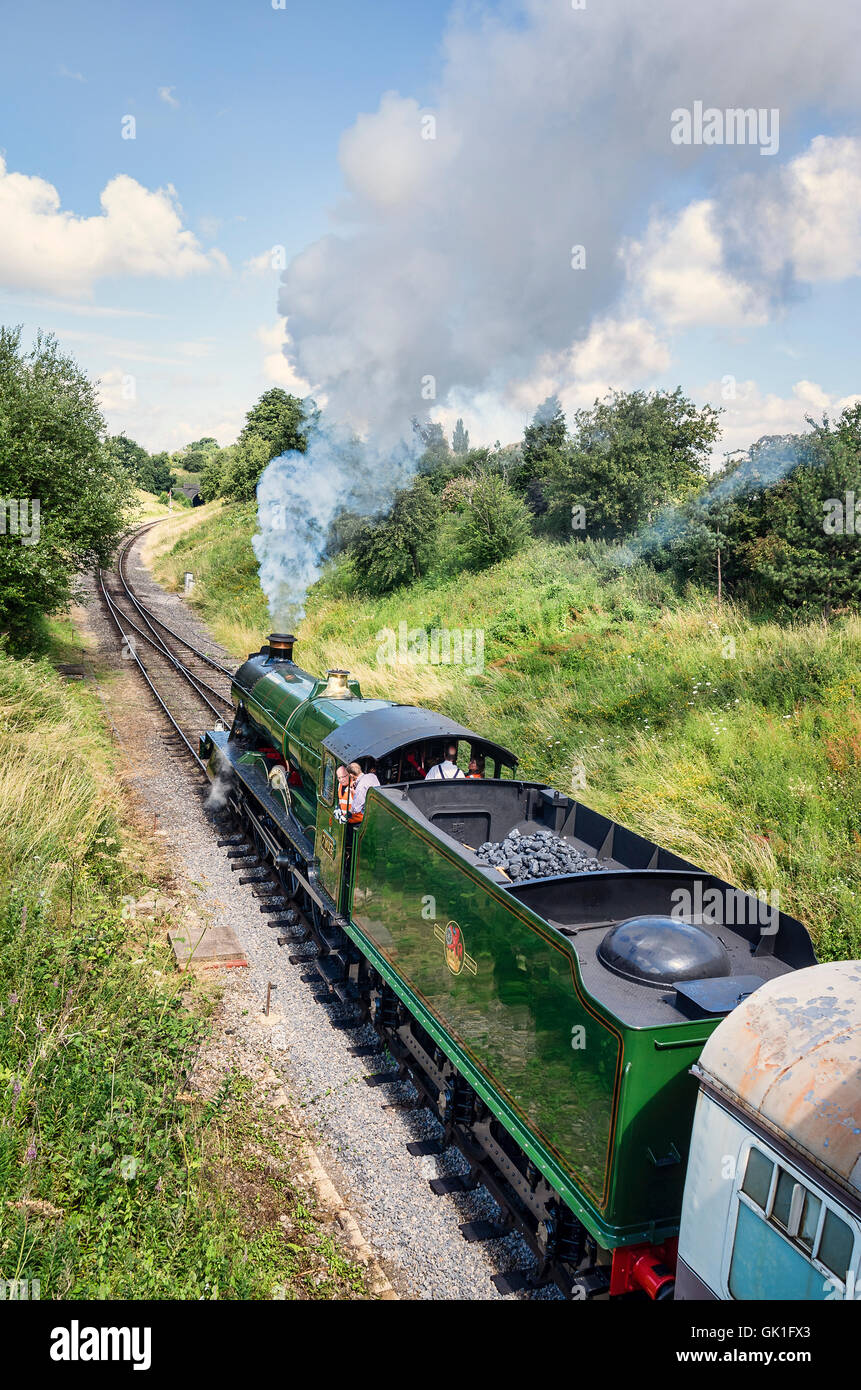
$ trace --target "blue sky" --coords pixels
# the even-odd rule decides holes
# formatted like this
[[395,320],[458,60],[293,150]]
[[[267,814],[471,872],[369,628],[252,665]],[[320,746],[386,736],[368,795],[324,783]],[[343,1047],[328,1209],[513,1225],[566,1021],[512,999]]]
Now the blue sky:
[[[855,331],[861,309],[861,146],[858,141],[857,18],[843,0],[823,0],[814,13],[802,0],[732,0],[695,18],[684,0],[622,0],[577,14],[561,0],[465,5],[291,0],[127,6],[51,2],[6,8],[0,81],[0,319],[53,330],[99,382],[109,425],[158,450],[210,433],[229,443],[256,397],[272,383],[315,395],[365,429],[397,428],[425,406],[417,385],[430,373],[441,385],[429,409],[449,427],[462,412],[475,440],[514,439],[544,394],[557,389],[570,412],[612,386],[676,386],[727,408],[724,448],[801,425],[805,411],[837,410],[861,389]],[[668,138],[670,110],[701,97],[707,103],[780,108],[782,141],[774,159],[751,149],[674,150]],[[572,277],[566,259],[573,243],[586,238],[589,272]],[[284,247],[287,275],[266,262],[271,247]],[[429,112],[440,125],[430,143],[418,127]],[[135,139],[121,138],[125,117],[135,120]]]
[[[273,245],[284,245],[288,258],[327,229],[327,210],[339,196],[338,140],[359,111],[373,109],[393,79],[421,92],[440,38],[445,6],[381,0],[365,7],[339,0],[273,10],[270,4],[156,3],[120,7],[107,3],[55,3],[6,9],[0,69],[0,147],[9,170],[45,179],[57,189],[64,209],[86,218],[100,214],[100,194],[111,178],[126,173],[150,190],[174,185],[185,221],[204,247],[218,246],[230,262],[230,273],[182,278],[106,276],[83,301],[18,285],[12,275],[0,280],[1,321],[54,330],[91,372],[134,374],[138,398],[162,391],[172,402],[168,414],[111,410],[111,422],[139,432],[149,446],[175,448],[183,442],[182,427],[221,434],[225,444],[256,396],[270,384],[262,366],[267,349],[256,334],[276,327],[277,275],[243,276],[242,263]],[[136,139],[121,139],[122,116],[136,116]],[[104,317],[98,309],[129,311]]]

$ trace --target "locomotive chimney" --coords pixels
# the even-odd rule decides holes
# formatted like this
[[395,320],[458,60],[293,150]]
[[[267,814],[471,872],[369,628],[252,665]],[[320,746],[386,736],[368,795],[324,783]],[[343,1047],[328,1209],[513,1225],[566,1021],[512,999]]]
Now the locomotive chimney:
[[295,638],[292,634],[272,633],[269,637],[268,649],[270,657],[277,660],[292,661]]

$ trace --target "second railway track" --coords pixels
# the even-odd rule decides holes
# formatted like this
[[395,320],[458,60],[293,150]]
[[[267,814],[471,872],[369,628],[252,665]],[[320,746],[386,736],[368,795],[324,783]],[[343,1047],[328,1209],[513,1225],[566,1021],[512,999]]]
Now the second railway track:
[[97,571],[98,589],[119,637],[125,657],[134,662],[183,747],[202,772],[205,767],[197,752],[199,735],[209,726],[232,718],[229,671],[209,654],[196,646],[161,619],[135,592],[126,572],[129,553],[136,540],[155,522],[125,537],[119,548],[114,569]]

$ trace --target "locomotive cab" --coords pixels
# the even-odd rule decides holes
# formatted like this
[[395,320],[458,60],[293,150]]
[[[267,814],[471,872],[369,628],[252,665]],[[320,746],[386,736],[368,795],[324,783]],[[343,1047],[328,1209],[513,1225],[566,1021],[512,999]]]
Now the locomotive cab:
[[[442,758],[450,742],[469,749],[470,757],[480,757],[498,779],[506,770],[512,776],[518,764],[514,753],[443,716],[418,707],[392,704],[367,709],[346,721],[321,741],[321,752],[315,844],[320,861],[322,881],[341,912],[346,910],[349,894],[353,844],[362,827],[346,823],[337,815],[336,770],[339,764],[357,763],[363,767],[372,759],[382,787],[403,789],[405,795],[427,788],[469,788],[475,800],[491,784],[487,781],[424,781],[427,769]],[[367,806],[377,792],[371,787]]]

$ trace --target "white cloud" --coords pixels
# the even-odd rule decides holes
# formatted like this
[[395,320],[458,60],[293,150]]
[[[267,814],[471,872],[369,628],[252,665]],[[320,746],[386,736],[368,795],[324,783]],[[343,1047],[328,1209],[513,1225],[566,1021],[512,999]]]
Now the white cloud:
[[818,419],[825,413],[834,418],[845,408],[861,399],[859,395],[841,397],[829,393],[817,383],[804,379],[795,383],[789,396],[763,391],[753,379],[734,384],[735,396],[728,399],[724,395],[726,383],[710,382],[698,396],[724,409],[721,418],[721,435],[715,457],[720,460],[725,453],[746,449],[761,436],[807,432],[806,415]]
[[[784,132],[819,106],[858,109],[857,50],[861,34],[861,10],[840,0],[818,0],[814,23],[808,0],[728,0],[705,8],[683,0],[633,0],[575,10],[561,0],[526,0],[519,6],[455,6],[444,41],[432,112],[410,97],[387,92],[374,112],[360,115],[339,145],[346,192],[333,217],[334,231],[295,256],[284,275],[278,310],[290,317],[297,371],[325,387],[339,419],[368,420],[379,435],[402,435],[412,415],[431,409],[423,384],[432,376],[438,403],[484,395],[505,380],[531,380],[545,354],[562,354],[611,311],[625,283],[619,248],[652,207],[677,199],[680,182],[698,180],[700,206],[663,230],[647,287],[652,302],[673,327],[706,320],[725,325],[761,321],[773,287],[746,271],[753,252],[727,261],[719,193],[735,170],[756,169],[757,188],[773,176],[775,163],[746,148],[679,147],[670,140],[671,112],[701,95],[720,106],[778,107]],[[586,268],[571,265],[573,245],[586,247]]]
[[202,436],[214,436],[223,447],[237,439],[244,422],[243,411],[221,404],[214,419],[212,381],[184,381],[181,402],[171,398],[167,383],[150,378],[138,378],[120,368],[111,368],[101,373],[97,381],[97,389],[110,434],[124,432],[152,452],[173,451]]
[[118,359],[124,364],[138,362],[168,366],[187,367],[190,362],[212,357],[214,339],[201,339],[176,342],[159,338],[153,343],[112,336],[108,334],[80,330],[64,329],[61,335],[63,342],[79,343],[96,348],[103,357]]
[[715,225],[715,203],[706,199],[691,203],[676,219],[652,218],[642,240],[627,242],[622,254],[633,290],[649,310],[674,329],[702,324],[716,325],[763,324],[767,318],[763,298],[753,288],[734,278],[725,265],[721,237]]
[[0,246],[0,285],[8,288],[46,291],[74,298],[88,296],[99,277],[152,275],[171,278],[228,267],[225,257],[218,250],[204,251],[192,232],[184,228],[176,193],[172,186],[152,192],[127,175],[116,175],[105,187],[100,198],[102,214],[83,218],[61,209],[60,196],[55,187],[39,177],[10,172],[0,156],[0,223],[4,230]]
[[60,76],[82,83],[86,83],[86,78],[81,72],[70,70],[64,65],[61,65],[58,71]]
[[558,394],[566,413],[590,404],[613,388],[623,389],[644,384],[666,370],[671,360],[670,350],[651,324],[641,317],[623,319],[610,317],[596,320],[585,337],[574,343],[563,353],[545,355],[539,360],[537,372],[527,379],[509,384],[506,394],[531,413],[551,394]]
[[632,294],[669,327],[762,325],[790,285],[844,280],[861,274],[861,139],[817,136],[801,154],[758,180],[747,174],[727,184],[720,199],[698,199],[674,217],[652,217],[643,238],[625,243],[622,254]]
[[625,319],[609,317],[595,321],[586,336],[561,353],[543,355],[531,376],[499,383],[496,389],[471,395],[455,391],[434,415],[450,434],[459,415],[464,419],[473,445],[513,442],[519,438],[538,406],[552,394],[558,395],[566,415],[588,406],[614,388],[627,389],[645,385],[670,367],[670,349],[647,321],[639,317]]
[[180,102],[174,95],[175,88],[172,86],[162,86],[158,88],[158,95],[161,100],[172,107],[177,108],[180,106]]
[[803,282],[837,281],[861,274],[861,140],[849,137],[833,138],[820,135],[813,139],[807,151],[790,161],[756,211],[755,225],[763,248],[763,262],[774,271],[787,264],[797,279]]
[[16,308],[22,306],[39,309],[62,315],[68,314],[77,317],[162,319],[166,315],[144,310],[64,300],[48,299],[11,293],[7,295],[0,292],[0,297]]
[[275,248],[269,247],[258,254],[247,259],[243,264],[243,270],[251,275],[261,275],[274,272],[278,268],[273,263]]
[[[282,387],[286,390],[302,399],[312,393],[312,386],[297,374],[285,354],[285,349],[291,344],[287,329],[286,320],[280,318],[276,323],[259,327],[256,334],[258,340],[266,350],[263,360],[263,371],[266,381]],[[318,405],[325,402],[318,398]]]

